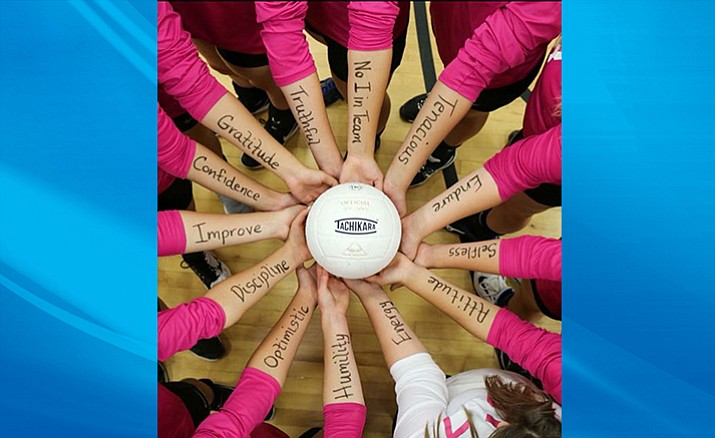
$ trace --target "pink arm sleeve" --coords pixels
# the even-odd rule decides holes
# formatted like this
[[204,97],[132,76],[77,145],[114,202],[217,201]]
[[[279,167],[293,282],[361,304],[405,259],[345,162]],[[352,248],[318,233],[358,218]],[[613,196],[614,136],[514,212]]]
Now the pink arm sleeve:
[[452,89],[471,101],[475,101],[483,89],[487,87],[495,76],[523,63],[534,50],[556,37],[561,31],[561,2],[521,2],[509,2],[490,15],[485,22],[476,28],[472,36],[459,51],[458,55],[444,70],[440,75],[439,80]]
[[293,83],[308,76],[316,71],[313,59],[310,53],[308,43],[303,32],[308,3],[303,1],[291,2],[282,1],[278,2],[255,1],[257,21],[263,25],[261,34],[269,60],[270,70],[277,85],[282,87]]
[[487,340],[489,344],[503,351],[514,361],[520,365],[541,381],[545,392],[554,398],[561,405],[562,385],[562,372],[561,368],[562,356],[562,340],[559,334],[549,332],[522,320],[511,312],[505,309],[500,309],[497,314],[490,330]]
[[159,256],[165,256],[183,254],[186,247],[186,238],[183,221],[178,210],[170,210],[168,211],[162,211],[158,212],[158,252]]
[[332,403],[324,406],[323,410],[324,420],[324,437],[329,438],[358,438],[362,437],[362,433],[366,418],[366,408],[363,404],[355,403]]
[[208,68],[204,62],[199,58],[197,50],[191,41],[190,36],[182,27],[179,15],[174,12],[168,2],[159,2],[157,8],[158,16],[157,39],[157,73],[158,81],[167,93],[175,98],[181,106],[187,110],[196,120],[202,120],[210,110],[227,92],[214,77],[210,75]]
[[370,1],[351,1],[348,6],[348,14],[350,29],[349,33],[348,46],[348,50],[372,51],[388,49],[392,47],[393,41],[393,31],[396,19],[400,11],[396,1],[382,1],[378,2]]
[[198,340],[214,337],[222,332],[225,322],[225,313],[219,304],[208,298],[200,297],[187,303],[181,304],[173,308],[159,312],[158,317],[158,360],[163,361],[167,359],[177,352],[188,349],[195,345]]
[[173,122],[158,105],[158,166],[167,173],[175,177],[184,179],[189,172],[191,163],[194,157],[196,148],[196,143],[187,136],[180,132]]
[[561,123],[543,133],[528,137],[502,150],[484,163],[484,167],[495,180],[501,199],[505,200],[518,193],[527,189],[536,187],[543,183],[561,184],[561,167],[562,159],[561,136]]
[[253,429],[262,422],[280,393],[281,388],[277,380],[268,374],[255,368],[247,367],[243,372],[233,392],[220,411],[211,415],[201,423],[193,437],[248,437]]
[[533,279],[542,279],[556,281],[561,281],[562,277],[562,240],[533,236],[521,236],[500,240],[499,253],[499,273],[503,276]]

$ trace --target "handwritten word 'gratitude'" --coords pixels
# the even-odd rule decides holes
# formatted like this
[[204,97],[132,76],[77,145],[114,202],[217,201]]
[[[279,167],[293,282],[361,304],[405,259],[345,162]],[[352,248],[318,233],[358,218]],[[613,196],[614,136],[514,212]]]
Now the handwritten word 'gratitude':
[[[275,152],[270,155],[262,148],[262,140],[253,137],[253,133],[249,130],[244,133],[234,126],[228,123],[234,121],[234,116],[230,115],[224,115],[218,120],[217,124],[218,128],[227,133],[230,137],[234,138],[237,142],[246,148],[249,153],[272,169],[278,169],[280,165],[275,159]],[[257,143],[253,143],[255,139]]]

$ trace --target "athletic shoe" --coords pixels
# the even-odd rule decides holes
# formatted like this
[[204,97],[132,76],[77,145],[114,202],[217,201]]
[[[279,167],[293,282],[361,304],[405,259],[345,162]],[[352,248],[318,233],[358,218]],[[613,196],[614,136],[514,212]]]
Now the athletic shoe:
[[234,82],[232,84],[238,98],[248,111],[255,115],[264,111],[269,107],[270,101],[266,92],[259,88],[250,88],[242,87]]
[[[288,122],[279,120],[275,117],[271,117],[266,121],[261,120],[264,124],[264,128],[279,144],[284,145],[298,130],[298,124],[293,117]],[[249,155],[244,153],[241,158],[241,163],[246,167],[253,170],[261,168],[261,164]]]
[[499,275],[475,272],[473,278],[473,284],[476,294],[485,300],[500,307],[505,307],[509,300],[514,296],[515,292],[506,282],[505,278]]
[[427,95],[426,93],[415,96],[406,102],[400,107],[399,114],[402,119],[407,122],[411,123],[414,121],[422,107],[426,99]]
[[217,411],[221,409],[232,393],[234,389],[234,387],[218,384],[209,379],[199,379],[199,381],[205,384],[211,388],[214,395],[212,403],[210,405],[210,409],[213,411]]
[[314,427],[309,429],[299,436],[299,438],[311,438],[318,434],[323,428],[321,427]]
[[425,163],[414,177],[409,187],[416,187],[423,184],[437,172],[451,165],[456,160],[456,148],[449,148],[449,155],[447,158],[443,159],[436,158],[430,155]]
[[459,235],[462,242],[473,242],[498,239],[500,235],[498,235],[485,231],[479,223],[478,217],[480,213],[466,217],[444,227],[446,231]]
[[190,350],[192,353],[201,358],[208,361],[216,361],[225,355],[225,348],[219,336],[211,338],[199,340]]
[[522,376],[526,378],[535,384],[538,388],[543,390],[543,385],[541,381],[532,375],[526,370],[518,364],[510,359],[504,352],[500,350],[495,348],[495,352],[500,368],[507,371],[513,372]]
[[199,278],[207,289],[210,289],[219,283],[232,275],[230,270],[223,262],[218,259],[212,251],[204,251],[200,252],[190,253],[182,255],[183,261],[180,265],[184,268],[190,268]]
[[320,82],[322,94],[325,107],[327,107],[338,101],[343,99],[343,97],[339,91],[333,79],[329,77],[321,81]]
[[221,201],[223,205],[224,212],[227,214],[237,214],[250,213],[254,211],[252,207],[235,200],[224,195],[218,194],[218,196]]

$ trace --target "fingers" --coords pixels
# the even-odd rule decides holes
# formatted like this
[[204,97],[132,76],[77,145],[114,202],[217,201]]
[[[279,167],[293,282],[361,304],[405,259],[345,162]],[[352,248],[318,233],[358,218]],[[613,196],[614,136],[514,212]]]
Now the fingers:
[[332,187],[338,184],[338,180],[330,175],[324,172],[322,172],[323,176],[322,177],[322,182],[330,187]]

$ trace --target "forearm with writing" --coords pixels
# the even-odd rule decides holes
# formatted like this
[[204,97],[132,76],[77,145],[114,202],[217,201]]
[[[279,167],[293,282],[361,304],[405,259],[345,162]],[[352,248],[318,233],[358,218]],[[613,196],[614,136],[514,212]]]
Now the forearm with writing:
[[393,159],[386,174],[386,182],[397,188],[404,190],[408,188],[412,179],[431,153],[468,112],[473,103],[439,81],[437,81],[418,114],[400,148]]
[[281,87],[293,114],[320,169],[334,177],[339,178],[342,163],[342,159],[327,114],[324,103],[320,83],[316,72],[293,83]]
[[336,313],[321,313],[321,320],[324,342],[324,371],[323,394],[323,405],[350,402],[364,404],[364,400],[359,373],[352,346],[351,337],[346,315]]
[[238,245],[267,239],[283,237],[287,232],[287,224],[276,221],[276,215],[281,213],[255,213],[231,215],[202,213],[190,211],[180,211],[186,237],[186,247],[184,253],[209,250],[225,246]]
[[427,352],[426,348],[411,329],[388,296],[380,287],[376,286],[375,291],[368,295],[363,294],[359,297],[367,313],[382,349],[388,368],[401,359],[418,353]]
[[317,303],[312,294],[304,290],[299,289],[282,315],[249,360],[247,366],[258,369],[274,377],[282,387],[286,380],[288,371],[294,359],[296,352],[314,314]]
[[347,147],[349,155],[372,159],[374,154],[375,138],[383,102],[390,74],[390,65],[392,57],[392,48],[385,50],[368,51],[348,50],[348,122]]
[[424,245],[420,247],[416,261],[420,265],[426,268],[450,268],[499,274],[500,240],[492,240],[469,243],[457,244]]
[[489,331],[499,308],[475,295],[451,285],[425,268],[412,264],[409,274],[405,276],[405,285],[453,319],[469,332],[481,340],[486,342]]
[[225,327],[229,327],[238,321],[243,314],[255,304],[274,286],[298,267],[304,260],[293,250],[284,244],[281,248],[256,265],[229,278],[209,290],[205,296],[219,303],[226,313],[226,320]]
[[215,192],[226,196],[260,210],[272,210],[290,205],[291,201],[291,195],[280,193],[265,186],[240,172],[229,163],[219,157],[205,146],[197,143],[195,152],[187,178]]
[[277,174],[283,181],[295,174],[297,170],[304,167],[291,153],[270,136],[255,118],[245,108],[237,99],[230,94],[226,94],[213,106],[201,121],[201,123],[227,140],[249,155],[266,168]]
[[423,237],[459,219],[495,206],[502,202],[493,178],[485,169],[481,167],[460,180],[455,184],[423,205],[410,216],[410,222],[419,230],[419,234]]

